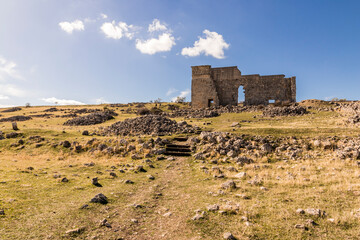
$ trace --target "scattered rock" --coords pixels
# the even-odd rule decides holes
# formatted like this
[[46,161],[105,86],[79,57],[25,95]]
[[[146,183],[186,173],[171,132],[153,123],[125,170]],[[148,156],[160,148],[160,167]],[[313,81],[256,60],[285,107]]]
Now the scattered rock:
[[64,125],[71,126],[76,126],[93,125],[102,123],[109,120],[114,119],[114,116],[117,116],[118,114],[111,110],[106,110],[104,111],[91,113],[88,115],[74,118],[69,120],[64,123]]
[[231,234],[233,233],[227,232],[223,234],[223,238],[229,240],[236,240],[236,238]]
[[241,179],[246,179],[247,175],[246,172],[240,172],[233,177]]
[[196,215],[193,217],[192,218],[193,222],[194,221],[200,220],[205,218],[206,212],[204,211],[196,211]]
[[230,180],[226,182],[221,185],[222,188],[225,189],[229,190],[236,189],[236,187],[237,187],[235,182],[232,180]]
[[100,221],[99,226],[104,226],[108,228],[112,228],[111,224],[109,223],[107,219],[104,219]]
[[69,180],[65,177],[61,179],[61,182],[69,182]]
[[231,127],[239,127],[240,125],[241,124],[237,122],[233,122],[230,126]]
[[16,132],[12,132],[5,135],[5,137],[9,139],[11,138],[15,138],[19,136],[20,135]]
[[25,116],[22,115],[18,116],[14,116],[6,118],[2,118],[1,117],[0,122],[11,122],[24,121],[31,120],[32,118],[28,116]]
[[100,131],[105,135],[120,135],[127,136],[125,135],[144,134],[167,135],[173,133],[192,133],[196,131],[192,126],[188,125],[180,125],[175,121],[163,116],[153,115],[147,115],[141,117],[125,119],[124,121],[117,122],[106,128]]
[[89,205],[87,204],[85,204],[81,206],[80,209],[85,209],[89,208]]
[[301,229],[308,230],[308,226],[307,228],[304,224],[296,224],[294,227],[297,229]]
[[253,226],[253,223],[252,223],[248,221],[246,221],[245,224],[247,226]]
[[165,217],[169,217],[172,216],[172,212],[168,212],[162,215]]
[[240,198],[248,200],[249,199],[251,199],[251,197],[245,194],[236,194],[235,196]]
[[311,219],[307,219],[305,222],[307,226],[315,226],[319,225],[319,224],[315,222],[315,221]]
[[63,147],[68,148],[69,148],[71,147],[71,143],[68,141],[66,140],[62,142]]
[[96,177],[94,178],[92,178],[92,183],[93,185],[98,187],[102,187],[102,185],[98,182],[98,178]]
[[263,111],[263,116],[269,117],[284,116],[297,116],[307,114],[308,112],[305,107],[292,105],[293,106],[279,107],[274,107],[270,106],[266,107]]
[[135,203],[130,205],[130,206],[134,208],[143,208],[144,206],[140,204]]
[[110,172],[110,176],[116,178],[117,177],[116,173],[112,172]]
[[9,112],[13,112],[23,110],[19,107],[11,107],[13,108],[6,109],[0,112],[6,112],[4,113]]
[[72,229],[65,232],[66,234],[72,236],[80,234],[85,231],[85,228],[83,227],[79,227],[81,228]]
[[213,205],[209,205],[207,208],[208,211],[215,211],[219,210],[219,205],[215,204]]
[[305,211],[302,209],[300,208],[296,210],[296,213],[301,214],[305,214]]
[[307,208],[309,209],[305,209],[305,213],[309,215],[320,217],[324,217],[326,216],[326,212],[319,209],[311,208]]
[[108,203],[108,199],[107,198],[104,194],[100,193],[101,194],[97,194],[94,198],[92,198],[90,202],[103,204],[107,204]]
[[95,163],[93,162],[89,162],[91,163],[85,163],[84,166],[89,167],[95,166]]
[[135,171],[138,172],[147,172],[143,167],[142,165],[138,165],[137,167],[136,165]]

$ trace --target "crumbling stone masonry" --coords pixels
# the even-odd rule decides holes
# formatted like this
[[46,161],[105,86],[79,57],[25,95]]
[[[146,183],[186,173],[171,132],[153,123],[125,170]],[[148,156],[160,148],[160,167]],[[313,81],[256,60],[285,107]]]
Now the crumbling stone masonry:
[[240,86],[243,86],[245,97],[244,105],[266,105],[272,102],[282,104],[296,102],[296,77],[285,78],[285,75],[273,75],[261,76],[257,74],[251,75],[242,75],[237,66],[229,67],[213,68],[209,65],[204,65],[200,66],[192,66],[192,87],[191,92],[192,108],[204,108],[212,106],[238,105],[238,90]]

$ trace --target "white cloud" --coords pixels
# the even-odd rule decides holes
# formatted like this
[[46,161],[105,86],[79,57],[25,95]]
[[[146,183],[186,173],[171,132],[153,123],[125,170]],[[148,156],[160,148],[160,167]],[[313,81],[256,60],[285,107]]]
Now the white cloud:
[[223,36],[215,32],[211,32],[208,30],[204,30],[203,32],[206,36],[206,38],[203,38],[199,37],[199,40],[195,42],[193,47],[183,48],[181,54],[185,56],[189,56],[191,57],[198,56],[202,53],[203,53],[207,56],[209,55],[215,57],[213,58],[223,59],[224,57],[224,49],[228,49],[230,45],[224,41]]
[[106,14],[102,13],[100,14],[102,19],[107,19],[108,17]]
[[161,22],[157,19],[154,19],[152,23],[150,25],[149,23],[148,30],[149,32],[160,31],[166,31],[167,29],[166,25],[159,23]]
[[171,50],[171,49],[175,44],[175,38],[169,33],[164,33],[157,38],[153,38],[143,41],[139,39],[136,40],[136,47],[141,53],[148,54],[152,55],[158,52],[166,52]]
[[95,99],[96,104],[106,104],[110,102],[106,101],[103,97],[101,97],[97,99]]
[[182,98],[185,97],[186,98],[190,93],[190,89],[186,89],[186,90],[180,92],[180,95],[177,96],[171,99],[173,100],[171,101],[175,102],[178,97]]
[[60,22],[59,25],[61,28],[61,29],[70,34],[74,31],[83,31],[85,28],[83,22],[80,20],[76,20],[72,22]]
[[119,22],[117,25],[115,21],[111,21],[113,22],[105,22],[101,27],[102,32],[106,35],[107,38],[120,39],[123,37],[127,37],[128,39],[132,39],[134,35],[136,26],[130,25],[129,25],[124,22]]
[[171,88],[167,91],[166,96],[169,96],[178,91],[178,90],[174,88]]
[[84,105],[84,103],[74,100],[60,99],[53,97],[49,98],[45,98],[39,99],[45,102],[54,104],[63,105]]
[[0,81],[4,81],[8,78],[17,79],[23,79],[23,78],[18,72],[16,69],[17,64],[15,62],[6,60],[6,59],[0,56]]
[[0,100],[6,100],[10,98],[8,96],[2,95],[0,93]]
[[9,98],[3,98],[7,95],[18,97],[21,97],[25,95],[25,92],[17,87],[13,82],[16,82],[16,80],[22,80],[24,79],[16,68],[17,64],[2,57],[0,57],[0,96],[2,96],[0,99],[4,100]]
[[21,97],[25,96],[25,91],[24,91],[20,89],[16,86],[12,84],[0,84],[0,93],[3,94],[4,94],[17,97]]

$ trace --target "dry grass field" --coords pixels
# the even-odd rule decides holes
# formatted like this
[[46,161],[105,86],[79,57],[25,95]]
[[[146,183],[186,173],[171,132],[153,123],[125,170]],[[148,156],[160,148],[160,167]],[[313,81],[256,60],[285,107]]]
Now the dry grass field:
[[[340,143],[352,144],[354,152],[360,137],[360,128],[344,124],[345,116],[337,111],[325,111],[310,109],[310,113],[300,116],[262,117],[260,112],[223,113],[219,117],[196,119],[172,118],[178,122],[185,120],[189,124],[200,127],[203,131],[226,132],[246,143],[238,152],[236,157],[229,154],[217,154],[212,150],[203,150],[229,144],[218,140],[212,143],[203,139],[194,145],[193,150],[205,155],[201,157],[187,156],[174,157],[151,154],[142,144],[158,137],[149,135],[131,136],[82,135],[84,129],[92,133],[102,127],[109,126],[118,121],[136,117],[137,106],[133,105],[55,106],[63,111],[44,112],[51,107],[26,107],[14,112],[0,112],[0,119],[15,116],[54,114],[49,116],[33,116],[31,120],[17,122],[18,136],[0,140],[0,239],[210,239],[233,239],[225,233],[231,233],[235,239],[360,239],[360,170],[356,154],[339,158]],[[60,117],[82,108],[91,109],[110,109],[119,114],[115,118],[100,124],[85,126],[63,126],[64,122],[73,117]],[[89,201],[100,192],[108,198],[108,204],[93,203]],[[11,122],[0,122],[0,130],[5,135],[13,132]],[[269,138],[272,150],[262,151],[262,141]],[[250,163],[239,163],[236,159],[241,157],[253,159]],[[179,135],[189,137],[188,144],[191,138],[201,138],[199,133]],[[102,144],[120,151],[110,152],[100,148]],[[177,134],[159,137],[171,142]],[[168,113],[168,104],[164,103],[159,108]],[[101,186],[95,186],[91,180],[96,177]],[[64,141],[71,143],[71,147],[64,147]],[[155,104],[145,104],[148,109],[153,108]],[[121,143],[124,138],[127,142],[125,146]],[[334,148],[333,140],[339,142]],[[135,146],[133,150],[128,149],[130,145]],[[180,109],[188,106],[179,104]],[[231,126],[235,121],[239,126]],[[134,154],[142,155],[135,159]],[[74,148],[80,145],[81,149]]]

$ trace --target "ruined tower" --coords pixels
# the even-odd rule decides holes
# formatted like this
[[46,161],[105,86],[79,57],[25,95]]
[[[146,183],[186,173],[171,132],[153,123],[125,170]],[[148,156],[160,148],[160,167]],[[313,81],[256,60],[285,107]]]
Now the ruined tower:
[[211,106],[215,106],[238,105],[238,88],[243,85],[245,97],[244,105],[266,105],[271,102],[280,103],[287,103],[296,102],[296,77],[285,78],[285,75],[274,75],[260,76],[259,74],[249,75],[242,75],[237,66],[229,67],[213,68],[209,65],[204,65],[200,66],[192,66],[192,87],[191,92],[192,108],[205,108]]

